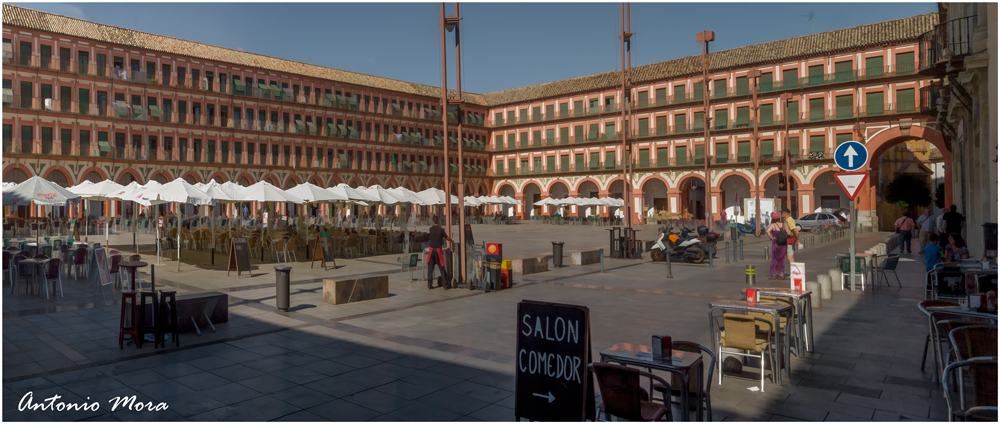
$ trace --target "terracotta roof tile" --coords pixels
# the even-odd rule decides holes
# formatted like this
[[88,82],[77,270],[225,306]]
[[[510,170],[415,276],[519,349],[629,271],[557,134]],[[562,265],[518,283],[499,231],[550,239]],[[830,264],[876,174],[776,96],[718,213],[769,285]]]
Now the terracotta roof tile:
[[[276,58],[86,21],[15,6],[3,4],[3,24],[37,30],[68,35],[153,51],[175,54],[341,82],[367,87],[436,98],[440,95],[440,87],[407,82]],[[938,21],[938,14],[930,13],[901,19],[720,51],[710,54],[710,69],[717,70],[767,64],[806,57],[914,40],[920,35],[931,30]],[[480,105],[493,106],[522,102],[620,86],[621,79],[620,70],[483,94],[462,93],[467,102]],[[632,68],[634,83],[645,83],[700,73],[701,63],[699,56],[690,56]]]
[[[424,85],[346,71],[282,59],[154,34],[87,21],[15,6],[3,3],[2,16],[4,26],[14,26],[53,33],[62,34],[146,50],[181,55],[244,66],[253,67],[310,77],[319,78],[379,89],[435,98],[440,98],[440,87]],[[463,93],[463,98],[469,103],[486,105],[481,95],[473,93]]]
[[[931,30],[938,21],[936,12],[922,15],[839,30],[724,50],[709,54],[710,69],[717,70],[767,64],[800,58],[914,40],[920,35]],[[487,103],[492,106],[509,104],[621,86],[621,71],[617,70],[593,75],[488,93],[483,95]],[[701,56],[690,56],[632,68],[633,83],[645,83],[701,73]]]

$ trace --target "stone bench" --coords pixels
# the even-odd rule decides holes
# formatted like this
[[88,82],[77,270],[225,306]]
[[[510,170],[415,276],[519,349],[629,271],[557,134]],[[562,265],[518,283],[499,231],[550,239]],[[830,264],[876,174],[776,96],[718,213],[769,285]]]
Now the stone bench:
[[589,250],[585,251],[570,251],[573,265],[586,265],[600,263],[601,261],[601,250]]
[[[176,300],[178,327],[179,333],[195,332],[197,324],[200,330],[209,327],[209,323],[205,318],[216,324],[228,322],[228,295],[220,292],[207,292],[197,294],[177,295]],[[146,316],[152,314],[152,305],[146,304]]]
[[323,279],[323,302],[337,305],[348,303],[388,297],[388,276],[372,276],[353,279],[334,280],[330,279]]
[[540,256],[542,257],[522,258],[516,258],[512,259],[512,269],[514,273],[525,275],[533,274],[543,272],[547,272],[549,269],[549,264],[550,256]]

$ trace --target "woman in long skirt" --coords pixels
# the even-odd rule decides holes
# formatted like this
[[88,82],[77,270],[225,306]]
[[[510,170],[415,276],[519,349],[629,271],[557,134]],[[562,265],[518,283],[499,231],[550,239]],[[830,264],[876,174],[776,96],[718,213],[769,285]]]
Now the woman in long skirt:
[[784,263],[787,251],[787,245],[779,245],[777,241],[777,235],[781,232],[785,232],[784,224],[780,218],[780,214],[776,213],[772,213],[771,218],[771,224],[767,227],[766,232],[772,243],[771,248],[771,260],[769,274],[769,279],[774,280],[779,280],[784,279]]

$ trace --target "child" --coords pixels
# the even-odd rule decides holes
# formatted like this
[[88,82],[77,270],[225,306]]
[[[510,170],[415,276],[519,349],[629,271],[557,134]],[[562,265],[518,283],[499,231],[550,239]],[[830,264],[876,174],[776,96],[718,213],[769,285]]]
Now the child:
[[928,235],[928,243],[924,250],[926,269],[929,272],[938,264],[942,262],[942,255],[943,249],[938,245],[939,237],[936,233],[932,233]]

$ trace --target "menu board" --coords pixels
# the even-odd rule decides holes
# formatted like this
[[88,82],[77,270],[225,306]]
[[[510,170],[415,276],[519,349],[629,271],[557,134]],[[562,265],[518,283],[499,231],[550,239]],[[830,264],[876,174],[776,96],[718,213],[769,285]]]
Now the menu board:
[[586,366],[592,362],[589,323],[589,308],[582,306],[522,300],[517,306],[517,339],[515,373],[515,421],[526,418],[532,421],[557,421],[568,422],[593,420],[595,415],[593,380]]
[[322,232],[317,234],[312,251],[313,253],[311,268],[317,260],[321,261],[321,267],[327,269],[330,262],[335,270],[337,268],[335,261],[332,244],[328,232]]
[[97,248],[93,250],[100,280],[101,286],[107,286],[112,284],[108,260],[106,255],[105,248]]
[[233,237],[228,262],[227,277],[231,272],[232,270],[236,270],[239,278],[244,270],[250,274],[249,248],[247,238],[243,237]]

